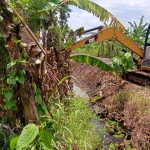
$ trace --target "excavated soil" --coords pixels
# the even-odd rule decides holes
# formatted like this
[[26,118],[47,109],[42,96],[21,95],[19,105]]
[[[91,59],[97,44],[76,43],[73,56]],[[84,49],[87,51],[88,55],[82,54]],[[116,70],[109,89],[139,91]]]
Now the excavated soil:
[[138,150],[150,150],[150,93],[150,88],[137,85],[124,80],[120,82],[112,73],[104,71],[98,68],[89,65],[81,64],[73,62],[70,62],[71,69],[71,73],[77,80],[73,79],[73,83],[87,93],[92,101],[92,97],[98,97],[96,101],[91,103],[91,107],[95,112],[97,114],[101,116],[101,118],[109,118],[118,122],[124,127],[126,131],[126,135],[124,141],[118,149],[122,149],[126,143],[132,143],[133,147]]

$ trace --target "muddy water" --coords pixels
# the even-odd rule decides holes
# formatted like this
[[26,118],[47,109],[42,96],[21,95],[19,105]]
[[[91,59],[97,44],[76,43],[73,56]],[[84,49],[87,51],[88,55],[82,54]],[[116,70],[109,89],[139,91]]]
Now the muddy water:
[[88,98],[88,95],[82,90],[77,86],[74,84],[73,86],[73,90],[75,95],[80,97],[84,97]]
[[[103,142],[104,140],[104,144],[107,145],[110,143],[118,143],[118,144],[122,143],[122,139],[119,139],[115,137],[110,135],[107,131],[104,131],[105,123],[96,119],[91,119],[91,121],[95,126],[96,124],[96,131],[95,131],[98,135]],[[74,92],[76,96],[83,97],[89,98],[88,97],[88,95],[80,88],[74,84],[73,89]]]

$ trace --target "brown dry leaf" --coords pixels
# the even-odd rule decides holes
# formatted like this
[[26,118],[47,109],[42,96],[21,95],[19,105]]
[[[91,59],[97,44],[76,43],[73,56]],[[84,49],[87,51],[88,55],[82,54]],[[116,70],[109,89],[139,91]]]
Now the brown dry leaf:
[[33,58],[35,64],[38,65],[36,64],[41,64],[40,56],[38,55]]
[[41,74],[43,75],[47,74],[47,70],[46,61],[43,61],[41,67]]
[[41,63],[40,59],[35,59],[35,64],[41,64]]
[[29,55],[32,59],[34,57],[41,52],[41,50],[38,46],[34,46],[36,47],[30,48]]
[[42,51],[39,55],[39,58],[41,62],[44,60],[44,55]]
[[28,44],[29,48],[30,47],[33,45],[35,45],[35,43],[31,36],[29,34],[26,28],[27,27],[25,27],[22,25],[20,25],[20,29],[19,36],[21,37],[21,41],[27,44]]
[[21,40],[22,42],[27,44],[28,46],[28,50],[31,50],[29,52],[29,56],[32,57],[36,56],[38,54],[42,51],[37,45],[34,40],[28,32],[25,26],[21,25],[20,27],[20,31],[19,35],[21,38]]

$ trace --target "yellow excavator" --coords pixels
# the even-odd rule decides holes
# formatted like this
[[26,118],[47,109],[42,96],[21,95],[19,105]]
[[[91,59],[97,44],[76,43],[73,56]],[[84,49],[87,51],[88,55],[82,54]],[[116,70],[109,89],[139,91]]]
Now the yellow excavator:
[[138,69],[133,71],[129,71],[126,77],[129,80],[142,84],[144,83],[145,84],[150,85],[150,46],[150,24],[149,24],[145,39],[144,49],[141,48],[137,45],[123,33],[120,31],[119,31],[112,27],[105,28],[104,26],[101,26],[84,31],[84,33],[87,33],[96,30],[98,30],[99,31],[81,40],[76,42],[71,46],[71,50],[73,50],[77,48],[82,47],[88,44],[95,42],[104,41],[102,40],[116,41],[120,43],[126,47],[134,53],[138,55],[139,57],[138,61],[137,66]]

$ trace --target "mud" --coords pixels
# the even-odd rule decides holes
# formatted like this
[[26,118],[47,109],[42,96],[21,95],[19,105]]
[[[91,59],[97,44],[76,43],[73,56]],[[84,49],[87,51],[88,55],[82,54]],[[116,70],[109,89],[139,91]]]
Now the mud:
[[92,100],[92,97],[98,97],[97,101],[91,102],[91,107],[96,114],[105,119],[105,118],[115,120],[122,125],[122,126],[126,131],[124,141],[118,149],[123,149],[127,143],[136,149],[141,150],[150,150],[150,97],[149,92],[150,94],[150,88],[146,88],[142,86],[134,84],[124,80],[119,80],[110,72],[106,72],[98,68],[88,65],[70,62],[71,68],[71,74],[78,80],[73,80],[74,84],[75,84],[86,92],[86,93]]

